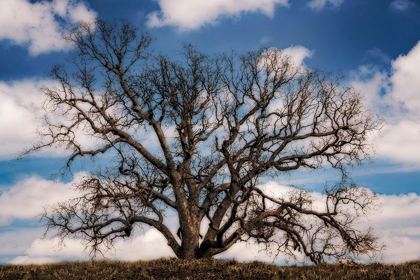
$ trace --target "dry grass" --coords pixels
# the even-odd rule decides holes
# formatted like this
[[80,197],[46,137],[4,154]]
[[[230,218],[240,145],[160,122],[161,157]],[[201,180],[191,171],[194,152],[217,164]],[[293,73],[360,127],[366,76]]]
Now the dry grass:
[[104,280],[119,279],[192,279],[196,280],[207,279],[309,279],[361,279],[420,279],[420,261],[410,262],[398,265],[371,264],[367,265],[324,264],[315,266],[277,266],[259,262],[241,263],[223,260],[187,261],[172,259],[160,259],[152,261],[126,262],[96,261],[88,262],[68,262],[40,265],[12,265],[0,266],[0,279],[48,279],[61,280],[76,279],[80,280],[85,279],[93,280],[98,279]]

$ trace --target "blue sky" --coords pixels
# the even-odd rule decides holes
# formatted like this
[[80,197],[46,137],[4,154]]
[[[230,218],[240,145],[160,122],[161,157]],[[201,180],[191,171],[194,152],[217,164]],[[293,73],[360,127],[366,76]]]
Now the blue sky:
[[[310,67],[332,72],[341,71],[346,77],[346,84],[351,85],[365,96],[367,105],[385,121],[381,132],[372,136],[370,140],[376,147],[376,153],[372,155],[372,162],[351,171],[355,182],[379,194],[384,205],[381,213],[373,214],[370,220],[383,241],[389,244],[383,262],[399,262],[420,257],[420,111],[420,0],[207,0],[56,0],[50,1],[0,0],[0,257],[0,262],[41,262],[65,259],[79,259],[85,257],[76,243],[58,252],[47,246],[41,246],[38,239],[42,236],[42,230],[33,218],[40,211],[41,206],[71,195],[70,184],[75,179],[71,176],[53,176],[63,164],[64,151],[49,151],[17,161],[16,156],[36,140],[34,133],[41,117],[39,87],[50,84],[49,72],[54,65],[64,63],[71,48],[59,39],[78,23],[98,16],[105,19],[124,18],[144,28],[156,39],[152,46],[156,52],[175,52],[186,42],[207,53],[235,50],[241,53],[267,46],[287,51],[297,60]],[[278,184],[294,184],[316,192],[322,191],[325,181],[334,181],[337,175],[328,169],[317,172],[297,171]],[[158,244],[161,239],[151,230],[138,235],[129,245],[121,243],[115,258],[121,258],[133,244]],[[166,248],[153,249],[155,254],[132,257],[150,258],[169,254]],[[225,257],[232,257],[243,247],[238,247]],[[75,166],[74,173],[76,177],[82,166]],[[259,254],[255,253],[244,258],[251,259]]]

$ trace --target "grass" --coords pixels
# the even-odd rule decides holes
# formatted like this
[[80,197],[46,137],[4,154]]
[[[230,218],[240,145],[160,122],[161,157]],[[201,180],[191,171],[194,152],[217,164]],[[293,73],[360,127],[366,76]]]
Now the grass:
[[189,261],[173,259],[158,259],[160,260],[131,262],[107,261],[73,262],[67,262],[39,265],[10,265],[0,266],[0,279],[52,279],[56,280],[65,279],[113,280],[126,279],[172,279],[192,279],[196,280],[207,279],[215,279],[219,280],[226,279],[308,279],[350,279],[354,280],[375,279],[420,279],[420,260],[397,265],[374,264],[366,265],[323,264],[315,266],[277,266],[259,262],[241,263],[225,260],[199,260]]

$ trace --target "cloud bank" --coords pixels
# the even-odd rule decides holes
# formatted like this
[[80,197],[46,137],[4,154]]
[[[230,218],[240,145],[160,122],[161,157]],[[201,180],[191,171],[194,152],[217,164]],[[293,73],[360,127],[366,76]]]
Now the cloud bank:
[[36,131],[41,122],[40,122],[42,102],[40,98],[39,88],[50,83],[49,81],[27,80],[8,83],[0,82],[0,131],[2,132],[0,135],[0,159],[9,159],[19,156],[17,155],[25,149],[30,148],[32,143],[36,137]]
[[77,196],[77,194],[72,186],[83,177],[83,173],[78,173],[72,182],[65,184],[61,182],[48,180],[35,176],[29,177],[19,181],[16,185],[6,191],[3,191],[0,197],[0,227],[9,225],[16,219],[32,219],[43,213],[43,207],[49,205],[53,204],[59,201],[64,201]]
[[[99,259],[112,259],[124,261],[148,260],[155,259],[162,257],[176,257],[167,244],[166,239],[155,229],[147,229],[143,234],[139,234],[133,238],[117,241],[114,248],[104,253],[104,256],[98,256]],[[64,244],[60,244],[60,242],[57,238],[51,239],[42,239],[36,238],[25,250],[23,255],[15,257],[10,263],[17,264],[38,264],[72,260],[88,260],[88,255],[84,246],[79,240],[67,239]]]
[[374,67],[370,66],[363,66],[358,69],[353,78],[352,85],[364,95],[368,104],[373,112],[377,113],[384,119],[385,123],[381,131],[372,136],[371,142],[377,146],[377,156],[386,159],[396,162],[420,167],[420,145],[420,109],[420,41],[416,46],[405,55],[401,55],[391,62],[391,68],[387,71],[381,71]]
[[69,45],[65,41],[61,39],[74,25],[82,21],[90,21],[96,17],[96,13],[87,7],[82,1],[76,0],[65,0],[43,1],[31,2],[28,0],[0,0],[0,40],[7,40],[14,44],[22,46],[27,46],[30,54],[33,55],[68,49]]
[[[33,144],[42,141],[48,141],[48,138],[42,139],[38,132],[46,128],[44,118],[46,112],[43,105],[45,98],[40,89],[44,87],[52,88],[58,85],[52,80],[42,80],[29,79],[25,80],[6,82],[0,82],[0,130],[2,133],[0,135],[0,160],[9,160],[17,157],[22,153],[32,148]],[[84,131],[80,129],[74,129],[75,138],[79,144],[88,149],[102,144],[102,142]],[[56,146],[49,148],[45,148],[35,154],[41,156],[56,157],[70,154],[65,146]],[[60,112],[46,114],[47,116],[57,122],[67,123],[66,116],[61,115]],[[156,144],[155,139],[146,139],[145,142]]]
[[[384,252],[382,261],[388,263],[397,263],[420,258],[420,218],[418,214],[420,210],[420,196],[412,193],[405,195],[379,195],[379,201],[382,205],[382,210],[370,213],[367,218],[362,218],[360,227],[373,227],[380,243],[386,244],[387,248]],[[59,240],[55,238],[51,239],[40,239],[43,230],[39,228],[23,228],[0,233],[0,258],[8,262],[18,264],[55,262],[65,260],[87,260],[89,257],[81,240],[67,239],[63,246],[59,246]],[[6,202],[6,206],[0,208],[0,217],[4,218],[6,216],[16,219],[27,218],[41,210],[42,204],[50,204],[75,195],[70,189],[71,183],[67,184],[45,180],[38,177],[32,177],[17,182],[11,189],[0,196],[0,205]],[[174,256],[163,236],[156,229],[146,228],[142,230],[137,228],[136,234],[131,238],[117,241],[114,249],[105,253],[105,258],[128,261],[154,259],[161,257],[170,257]],[[268,255],[255,243],[237,243],[230,249],[218,257],[225,258],[234,258],[240,261],[251,261],[255,260],[273,262],[273,256]],[[294,189],[274,182],[269,182],[262,187],[280,196]],[[174,217],[168,217],[168,223],[175,232],[177,225]],[[323,200],[324,195],[317,192],[312,193],[318,202]],[[285,262],[285,256],[280,256],[275,262]],[[16,236],[19,236],[20,243],[16,244]],[[78,174],[79,178],[84,174]],[[48,197],[44,196],[48,192]]]

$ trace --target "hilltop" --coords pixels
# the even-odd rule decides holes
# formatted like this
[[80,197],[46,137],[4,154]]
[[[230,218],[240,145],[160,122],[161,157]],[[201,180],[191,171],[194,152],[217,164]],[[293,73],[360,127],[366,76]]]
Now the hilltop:
[[213,259],[192,261],[173,259],[157,259],[159,260],[131,262],[111,261],[67,262],[39,265],[10,265],[0,266],[0,279],[52,279],[56,280],[81,279],[101,279],[105,280],[120,279],[196,279],[215,279],[219,280],[228,279],[330,279],[404,279],[420,279],[420,260],[397,265],[388,265],[376,263],[367,265],[359,264],[322,264],[314,266],[279,266],[258,262],[241,263],[234,261]]

